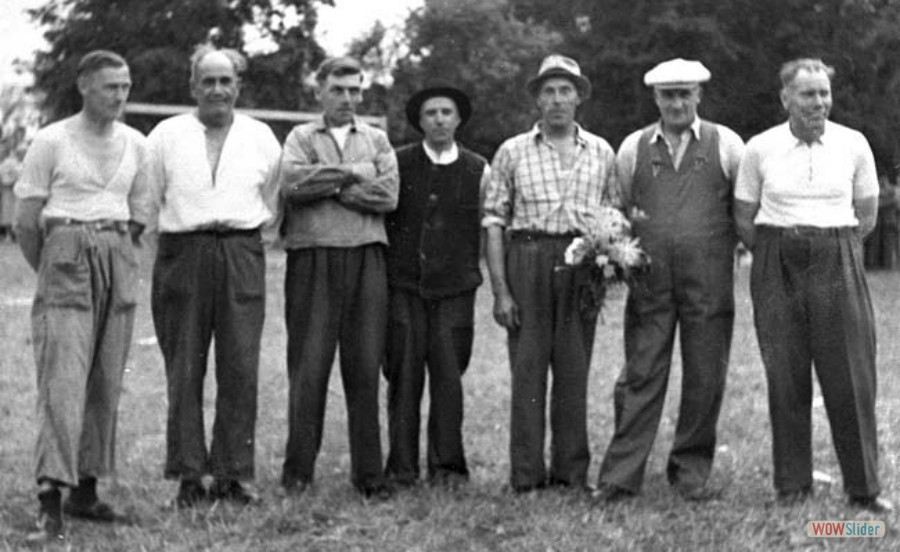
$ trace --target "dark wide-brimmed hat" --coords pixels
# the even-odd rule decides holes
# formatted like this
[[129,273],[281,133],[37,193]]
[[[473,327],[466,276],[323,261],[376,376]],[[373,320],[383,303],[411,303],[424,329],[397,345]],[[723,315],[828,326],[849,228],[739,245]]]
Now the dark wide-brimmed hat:
[[548,56],[544,59],[536,76],[529,80],[526,86],[528,91],[532,96],[536,96],[542,83],[549,78],[558,77],[569,79],[574,83],[582,99],[587,99],[591,93],[591,85],[589,80],[582,75],[580,67],[574,59],[556,54]]
[[472,112],[471,103],[468,97],[462,90],[449,86],[440,85],[438,86],[433,86],[420,90],[411,96],[406,105],[406,113],[407,119],[411,126],[421,133],[423,131],[420,125],[421,109],[422,105],[429,99],[436,97],[445,97],[450,99],[455,103],[460,119],[460,127],[464,126],[470,117]]

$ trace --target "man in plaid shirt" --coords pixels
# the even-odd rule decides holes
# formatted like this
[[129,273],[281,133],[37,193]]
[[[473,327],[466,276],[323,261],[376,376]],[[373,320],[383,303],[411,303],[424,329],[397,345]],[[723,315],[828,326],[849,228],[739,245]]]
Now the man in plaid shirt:
[[[541,119],[531,130],[507,140],[498,151],[492,165],[492,178],[485,195],[483,226],[487,228],[487,259],[495,301],[494,318],[507,330],[512,379],[511,451],[511,488],[516,492],[527,492],[549,485],[584,488],[590,459],[586,425],[587,379],[599,306],[585,310],[582,296],[587,281],[584,269],[564,265],[564,252],[574,237],[589,232],[602,203],[616,202],[614,151],[605,140],[584,130],[575,121],[576,108],[590,95],[591,86],[574,60],[556,54],[545,58],[537,76],[527,83],[541,113]],[[550,405],[552,452],[549,474],[545,467],[544,444],[548,365],[553,371]]]

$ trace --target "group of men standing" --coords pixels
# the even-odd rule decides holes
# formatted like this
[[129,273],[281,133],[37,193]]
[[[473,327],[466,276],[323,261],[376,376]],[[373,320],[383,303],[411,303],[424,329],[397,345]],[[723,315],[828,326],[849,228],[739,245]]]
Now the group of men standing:
[[[817,60],[800,60],[784,65],[782,99],[790,120],[744,144],[732,130],[697,117],[702,85],[711,75],[701,63],[676,58],[646,73],[661,119],[627,137],[617,155],[608,143],[576,123],[576,108],[590,96],[591,84],[573,59],[549,55],[527,87],[541,113],[535,127],[504,142],[491,165],[454,139],[473,111],[469,97],[445,84],[420,90],[406,102],[407,120],[425,139],[394,151],[385,134],[354,116],[362,97],[362,67],[352,58],[328,58],[315,73],[322,117],[294,128],[281,148],[268,126],[234,111],[245,61],[237,51],[201,47],[192,58],[190,85],[197,109],[161,122],[146,139],[118,121],[131,84],[127,63],[111,51],[92,51],[78,65],[82,111],[39,132],[15,191],[21,200],[17,223],[22,251],[39,276],[32,317],[38,380],[39,436],[35,455],[42,540],[64,538],[63,514],[109,522],[120,516],[96,495],[97,479],[113,470],[116,409],[136,306],[137,245],[146,225],[160,233],[150,303],[168,382],[166,478],[178,480],[177,507],[218,499],[245,504],[260,500],[253,488],[257,383],[267,273],[261,231],[274,224],[287,254],[285,279],[289,424],[281,484],[289,495],[303,493],[312,485],[322,435],[329,377],[337,349],[348,414],[352,483],[365,497],[386,499],[396,487],[418,482],[420,409],[427,369],[430,394],[426,466],[429,482],[456,485],[469,479],[462,437],[463,407],[462,379],[472,352],[475,289],[482,283],[479,264],[483,228],[496,321],[507,330],[511,375],[510,486],[516,492],[531,492],[549,485],[585,489],[590,458],[586,420],[588,375],[599,307],[586,308],[590,268],[564,265],[563,254],[574,237],[590,233],[604,204],[624,209],[654,266],[631,287],[625,311],[625,366],[615,387],[615,431],[602,463],[595,499],[612,502],[638,493],[662,411],[676,331],[680,334],[683,367],[681,407],[666,474],[674,489],[689,501],[715,496],[709,485],[734,320],[733,255],[738,236],[754,253],[752,288],[758,336],[769,383],[776,487],[782,500],[806,497],[811,491],[810,404],[812,364],[819,376],[850,501],[879,512],[892,506],[879,496],[875,423],[875,341],[872,311],[862,267],[860,239],[873,226],[878,190],[871,152],[861,134],[827,121],[832,70]],[[205,446],[202,393],[212,338],[218,391],[211,443]],[[382,369],[388,383],[389,455],[382,466],[378,397]],[[545,464],[548,376],[550,371],[550,469]]]

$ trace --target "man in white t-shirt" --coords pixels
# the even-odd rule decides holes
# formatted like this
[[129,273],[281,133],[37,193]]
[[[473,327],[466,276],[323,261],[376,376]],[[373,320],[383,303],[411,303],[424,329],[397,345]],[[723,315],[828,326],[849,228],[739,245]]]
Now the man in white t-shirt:
[[[37,417],[38,435],[34,459],[40,506],[39,529],[29,540],[57,541],[64,538],[63,511],[69,516],[109,522],[118,517],[110,505],[98,499],[96,489],[98,478],[114,472],[116,418],[119,396],[135,318],[138,263],[134,246],[150,216],[151,206],[146,177],[146,144],[143,135],[118,121],[130,91],[131,79],[125,59],[112,52],[100,50],[84,55],[78,66],[78,89],[84,102],[80,113],[47,126],[37,134],[25,158],[22,174],[14,189],[17,197],[16,234],[25,259],[39,273],[32,311],[32,327],[37,374]],[[66,503],[61,503],[61,489],[71,487]]]
[[878,496],[881,490],[877,472],[876,387],[876,340],[873,314],[862,261],[862,238],[874,228],[879,190],[872,151],[862,133],[829,121],[833,69],[816,59],[798,59],[783,65],[781,99],[789,120],[749,140],[735,188],[735,215],[739,236],[754,255],[751,284],[756,330],[768,382],[769,408],[773,431],[774,482],[780,503],[804,500],[812,494],[811,402],[812,392],[811,366],[815,367],[831,425],[836,451],[851,504],[878,513],[892,510],[892,504]]

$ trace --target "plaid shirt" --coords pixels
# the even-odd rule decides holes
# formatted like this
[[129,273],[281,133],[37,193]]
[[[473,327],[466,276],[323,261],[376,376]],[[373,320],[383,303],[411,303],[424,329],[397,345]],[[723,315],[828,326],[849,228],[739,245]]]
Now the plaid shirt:
[[619,206],[620,202],[616,179],[615,152],[604,139],[575,126],[576,156],[573,167],[567,171],[562,168],[559,156],[552,144],[545,140],[538,123],[531,131],[515,136],[502,144],[493,161],[490,182],[485,192],[483,226],[501,225],[510,230],[526,230],[560,234],[572,232],[586,233],[594,225],[598,207],[604,204]]

